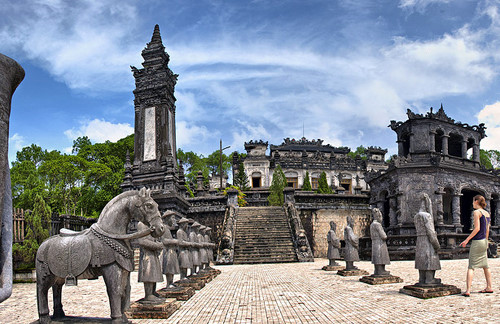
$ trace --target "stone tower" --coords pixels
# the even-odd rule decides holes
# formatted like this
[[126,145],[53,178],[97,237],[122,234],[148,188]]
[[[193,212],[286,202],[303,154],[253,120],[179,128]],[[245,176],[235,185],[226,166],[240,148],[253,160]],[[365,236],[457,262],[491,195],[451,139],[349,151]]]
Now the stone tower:
[[134,101],[135,113],[135,136],[133,165],[128,161],[125,166],[125,178],[122,186],[124,190],[137,189],[143,187],[166,191],[175,191],[178,183],[176,153],[175,102],[174,89],[178,75],[174,74],[168,66],[169,57],[162,42],[159,27],[156,24],[151,40],[141,53],[144,60],[142,69],[131,67],[135,80],[136,88],[133,92],[135,97]]

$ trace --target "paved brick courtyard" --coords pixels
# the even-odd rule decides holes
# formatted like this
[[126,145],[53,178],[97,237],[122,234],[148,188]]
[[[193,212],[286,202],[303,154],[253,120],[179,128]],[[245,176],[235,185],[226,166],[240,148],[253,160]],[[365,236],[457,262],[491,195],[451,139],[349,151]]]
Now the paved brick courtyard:
[[[359,282],[357,277],[342,277],[330,272],[319,270],[328,260],[317,258],[314,263],[275,264],[222,266],[220,275],[198,292],[167,320],[133,320],[134,323],[337,323],[488,323],[500,321],[500,259],[490,259],[495,293],[491,294],[473,293],[470,299],[459,295],[423,300],[398,293],[399,288],[406,284],[414,284],[417,280],[418,274],[412,261],[394,261],[387,269],[404,279],[404,283],[374,286]],[[81,280],[78,287],[63,287],[63,301],[66,315],[105,318],[109,316],[109,307],[103,280],[93,281]],[[0,305],[0,323],[31,323],[37,319],[35,284],[16,284],[11,298]],[[467,260],[441,261],[442,269],[437,276],[443,279],[443,283],[455,285],[464,290]],[[132,301],[142,297],[143,289],[137,282],[137,272],[132,274]],[[481,270],[476,272],[472,290],[476,292],[484,287],[484,276]],[[368,262],[358,262],[359,267],[372,273],[372,265]]]

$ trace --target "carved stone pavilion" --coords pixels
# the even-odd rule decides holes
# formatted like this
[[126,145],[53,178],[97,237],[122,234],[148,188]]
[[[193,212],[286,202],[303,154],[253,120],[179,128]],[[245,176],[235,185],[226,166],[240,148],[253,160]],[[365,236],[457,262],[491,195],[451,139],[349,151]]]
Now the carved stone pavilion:
[[[328,185],[336,192],[350,194],[368,192],[368,187],[364,180],[364,172],[372,170],[379,171],[387,168],[384,158],[388,150],[372,147],[367,148],[367,159],[352,158],[347,155],[351,150],[346,147],[335,147],[323,144],[323,140],[308,140],[304,137],[299,140],[286,138],[281,145],[268,145],[268,142],[258,141],[245,142],[245,148],[247,152],[247,157],[240,161],[237,155],[233,156],[233,172],[237,174],[239,163],[243,163],[245,171],[252,189],[267,188],[271,185],[274,170],[279,163],[285,174],[289,187],[297,189],[302,187],[306,172],[309,172],[310,179],[313,190],[318,188],[318,180],[322,172],[326,172]],[[270,146],[270,155],[266,155],[266,150]]]
[[410,247],[414,246],[415,232],[413,217],[420,207],[420,195],[426,192],[432,200],[436,231],[443,249],[444,257],[457,258],[451,252],[472,229],[472,198],[479,193],[486,198],[488,211],[490,211],[492,219],[492,234],[500,234],[498,219],[500,208],[500,178],[498,174],[481,166],[479,156],[481,140],[486,136],[484,124],[470,125],[458,122],[446,115],[442,106],[435,114],[432,109],[426,114],[417,114],[408,109],[408,119],[404,122],[391,121],[390,127],[397,133],[398,155],[394,157],[387,170],[366,172],[365,178],[371,189],[370,205],[381,209],[383,216],[383,225],[389,235],[390,254],[403,256],[412,252]]

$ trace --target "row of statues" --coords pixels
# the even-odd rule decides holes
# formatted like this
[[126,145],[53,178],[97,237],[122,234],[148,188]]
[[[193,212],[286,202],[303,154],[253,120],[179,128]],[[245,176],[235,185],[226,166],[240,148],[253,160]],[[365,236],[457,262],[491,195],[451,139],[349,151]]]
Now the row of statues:
[[[424,193],[421,197],[421,207],[414,217],[416,232],[415,267],[419,272],[419,280],[415,285],[405,286],[400,292],[423,298],[435,297],[450,294],[460,293],[459,289],[454,286],[442,284],[440,279],[435,278],[435,271],[441,269],[439,257],[440,244],[434,228],[434,219],[432,213],[432,203],[428,195]],[[377,208],[372,208],[372,222],[370,226],[371,246],[371,260],[374,267],[374,273],[370,276],[365,276],[359,280],[372,284],[402,282],[401,278],[392,275],[384,267],[390,264],[390,260],[387,245],[387,236],[382,225],[382,212]],[[353,263],[359,260],[359,239],[353,232],[354,223],[352,217],[348,216],[344,234],[345,247],[344,252],[345,270],[335,261],[340,259],[340,241],[336,234],[336,222],[330,222],[330,229],[327,235],[328,247],[327,256],[330,264],[322,269],[327,270],[339,270],[338,274],[345,275],[361,275],[361,271]]]
[[[154,238],[149,235],[138,240],[137,242],[140,247],[140,255],[138,275],[138,281],[144,283],[145,296],[142,301],[153,303],[162,302],[163,298],[159,297],[156,292],[156,284],[163,281],[163,275],[165,275],[166,281],[166,288],[175,288],[174,275],[179,274],[181,280],[187,280],[189,270],[191,276],[209,269],[210,262],[213,262],[213,249],[216,245],[211,243],[210,236],[211,228],[200,224],[194,220],[182,218],[176,222],[175,212],[167,212],[162,215],[167,228],[161,238]],[[179,227],[174,238],[171,231],[178,226]],[[138,223],[138,231],[141,231],[145,225]]]

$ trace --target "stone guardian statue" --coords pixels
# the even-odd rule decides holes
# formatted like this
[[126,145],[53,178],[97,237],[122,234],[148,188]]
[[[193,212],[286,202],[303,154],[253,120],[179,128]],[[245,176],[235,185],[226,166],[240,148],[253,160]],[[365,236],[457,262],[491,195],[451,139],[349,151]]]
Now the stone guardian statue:
[[359,249],[359,238],[355,235],[353,230],[354,222],[351,216],[347,216],[347,225],[344,230],[345,250],[345,257],[344,257],[346,264],[346,271],[353,270],[358,270],[358,268],[354,266],[354,262],[359,260],[358,247]]
[[[162,270],[160,260],[160,254],[163,249],[163,243],[150,235],[149,235],[137,240],[140,247],[140,254],[138,274],[138,281],[144,283],[145,298],[141,301],[151,303],[159,303],[165,301],[160,297],[156,296],[156,283],[164,281],[163,280]],[[137,229],[140,233],[148,227],[139,221]],[[165,232],[169,231],[168,228]]]
[[415,257],[415,268],[419,270],[419,280],[418,285],[422,286],[437,285],[441,284],[441,280],[436,278],[435,277],[435,271],[441,269],[438,253],[440,246],[434,227],[434,222],[432,212],[432,204],[428,195],[425,192],[422,196],[422,202],[420,210],[414,217],[414,221],[417,235]]
[[389,276],[391,272],[385,270],[385,266],[390,264],[390,260],[387,246],[386,242],[387,236],[381,224],[382,222],[382,214],[378,208],[372,208],[372,223],[370,226],[370,231],[372,247],[372,264],[374,264],[374,276]]
[[189,220],[183,217],[178,222],[179,228],[176,234],[179,246],[179,252],[178,256],[180,271],[180,276],[181,280],[187,278],[187,269],[192,268],[192,262],[189,249],[191,245],[187,232]]
[[328,248],[327,255],[329,262],[328,266],[324,266],[322,269],[327,271],[338,270],[342,269],[343,267],[335,261],[341,259],[339,250],[341,247],[340,239],[336,236],[336,229],[337,227],[335,222],[331,220],[330,225],[330,229],[327,235]]
[[176,225],[175,216],[175,212],[165,212],[163,216],[166,220],[167,227],[162,237],[162,243],[164,248],[163,253],[162,271],[166,278],[166,288],[173,287],[173,283],[174,275],[180,273],[180,269],[179,264],[177,250],[178,244],[178,240],[172,237],[171,230],[175,229]]
[[191,250],[192,260],[191,275],[192,275],[196,274],[199,270],[200,265],[201,267],[200,254],[200,245],[198,239],[198,230],[201,225],[197,222],[194,222],[191,226],[191,230],[189,236],[189,240],[192,244]]
[[24,78],[25,73],[22,67],[14,60],[4,55],[0,54],[0,230],[0,303],[11,296],[12,290],[12,242],[13,230],[11,185],[8,158],[9,122],[11,107],[11,102],[14,91]]

